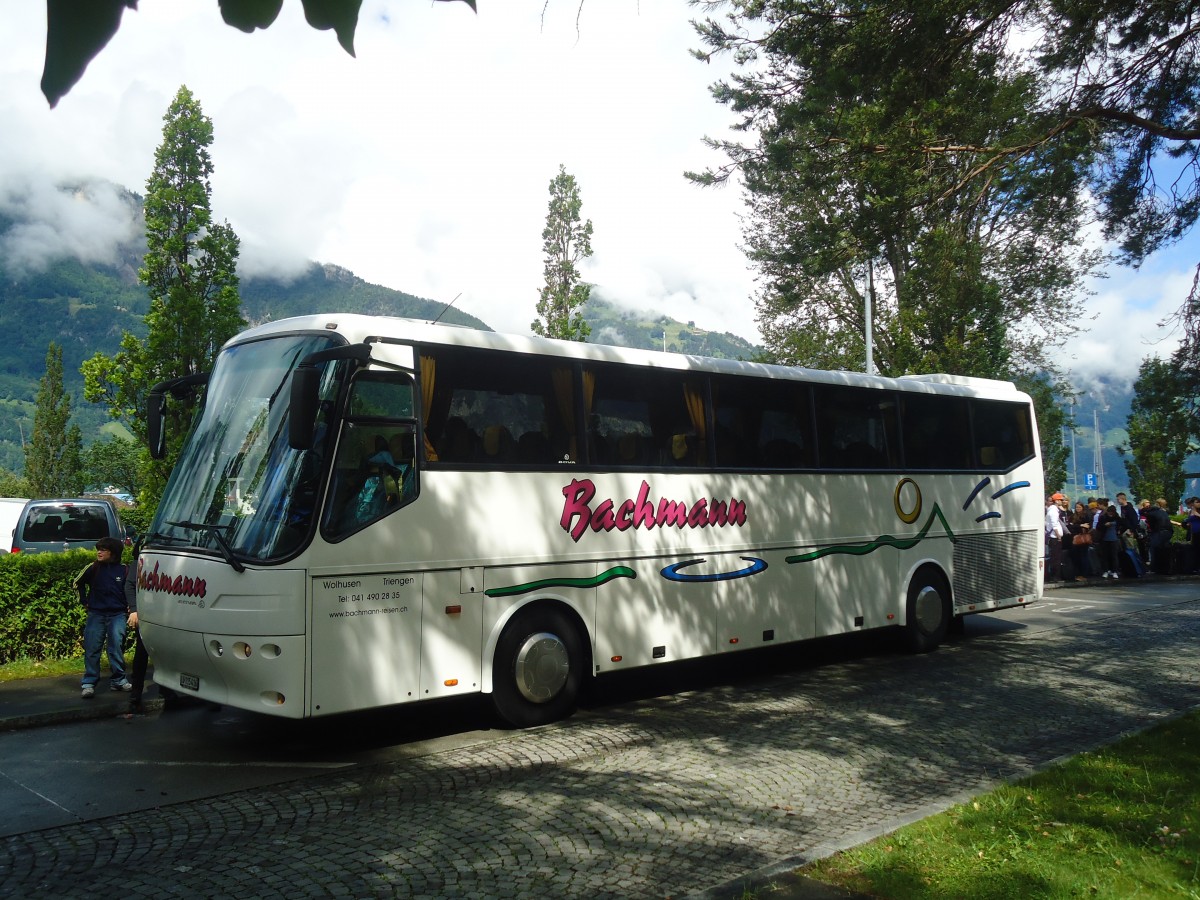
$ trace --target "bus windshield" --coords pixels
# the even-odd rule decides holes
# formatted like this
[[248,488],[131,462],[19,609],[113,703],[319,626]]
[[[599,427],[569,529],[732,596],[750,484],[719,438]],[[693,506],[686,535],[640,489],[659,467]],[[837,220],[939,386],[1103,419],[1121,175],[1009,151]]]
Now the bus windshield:
[[287,556],[299,549],[311,535],[321,467],[331,428],[326,420],[348,363],[327,363],[320,385],[321,406],[313,449],[302,451],[290,448],[287,438],[291,372],[308,354],[334,346],[330,336],[309,334],[284,336],[236,345],[223,351],[215,364],[203,407],[173,471],[157,511],[147,544],[199,548],[216,552],[234,564],[240,559],[259,561]]

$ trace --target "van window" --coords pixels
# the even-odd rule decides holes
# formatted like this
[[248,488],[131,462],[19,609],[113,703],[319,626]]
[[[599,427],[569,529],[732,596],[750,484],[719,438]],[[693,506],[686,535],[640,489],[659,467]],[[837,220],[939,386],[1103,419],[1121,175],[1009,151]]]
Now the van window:
[[104,536],[124,539],[116,512],[106,501],[67,500],[69,501],[29,502],[16,528],[13,537],[13,547],[19,551],[49,551],[66,549],[67,545],[84,546],[92,544]]

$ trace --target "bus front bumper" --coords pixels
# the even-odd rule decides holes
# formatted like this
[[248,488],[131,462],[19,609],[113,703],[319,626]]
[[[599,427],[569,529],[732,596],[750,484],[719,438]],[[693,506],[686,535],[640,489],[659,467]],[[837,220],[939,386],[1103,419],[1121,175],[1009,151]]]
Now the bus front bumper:
[[210,702],[287,718],[303,718],[306,714],[304,682],[305,660],[305,640],[303,636],[249,636],[204,634],[142,622],[142,635],[153,664],[154,682],[184,696],[192,696]]

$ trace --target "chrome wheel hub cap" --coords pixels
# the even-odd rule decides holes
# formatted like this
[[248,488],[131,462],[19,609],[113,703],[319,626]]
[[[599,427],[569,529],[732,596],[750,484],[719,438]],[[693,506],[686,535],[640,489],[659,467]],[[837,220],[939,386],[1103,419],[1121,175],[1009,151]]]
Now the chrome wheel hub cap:
[[919,627],[926,633],[932,633],[936,631],[943,616],[943,602],[940,593],[931,586],[925,586],[918,593],[915,604],[915,616]]
[[517,653],[515,671],[517,687],[523,697],[532,703],[544,703],[553,699],[565,685],[569,674],[570,660],[563,642],[553,634],[543,632],[529,636]]

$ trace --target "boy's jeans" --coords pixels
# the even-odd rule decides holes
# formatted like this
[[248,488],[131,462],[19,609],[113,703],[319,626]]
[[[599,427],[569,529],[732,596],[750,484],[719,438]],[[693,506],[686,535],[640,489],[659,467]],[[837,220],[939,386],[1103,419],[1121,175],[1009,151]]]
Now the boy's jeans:
[[101,650],[106,646],[111,672],[111,684],[118,685],[126,681],[123,653],[123,645],[127,624],[127,615],[124,611],[108,613],[89,611],[83,631],[85,659],[85,673],[82,680],[82,686],[95,686],[99,680]]

